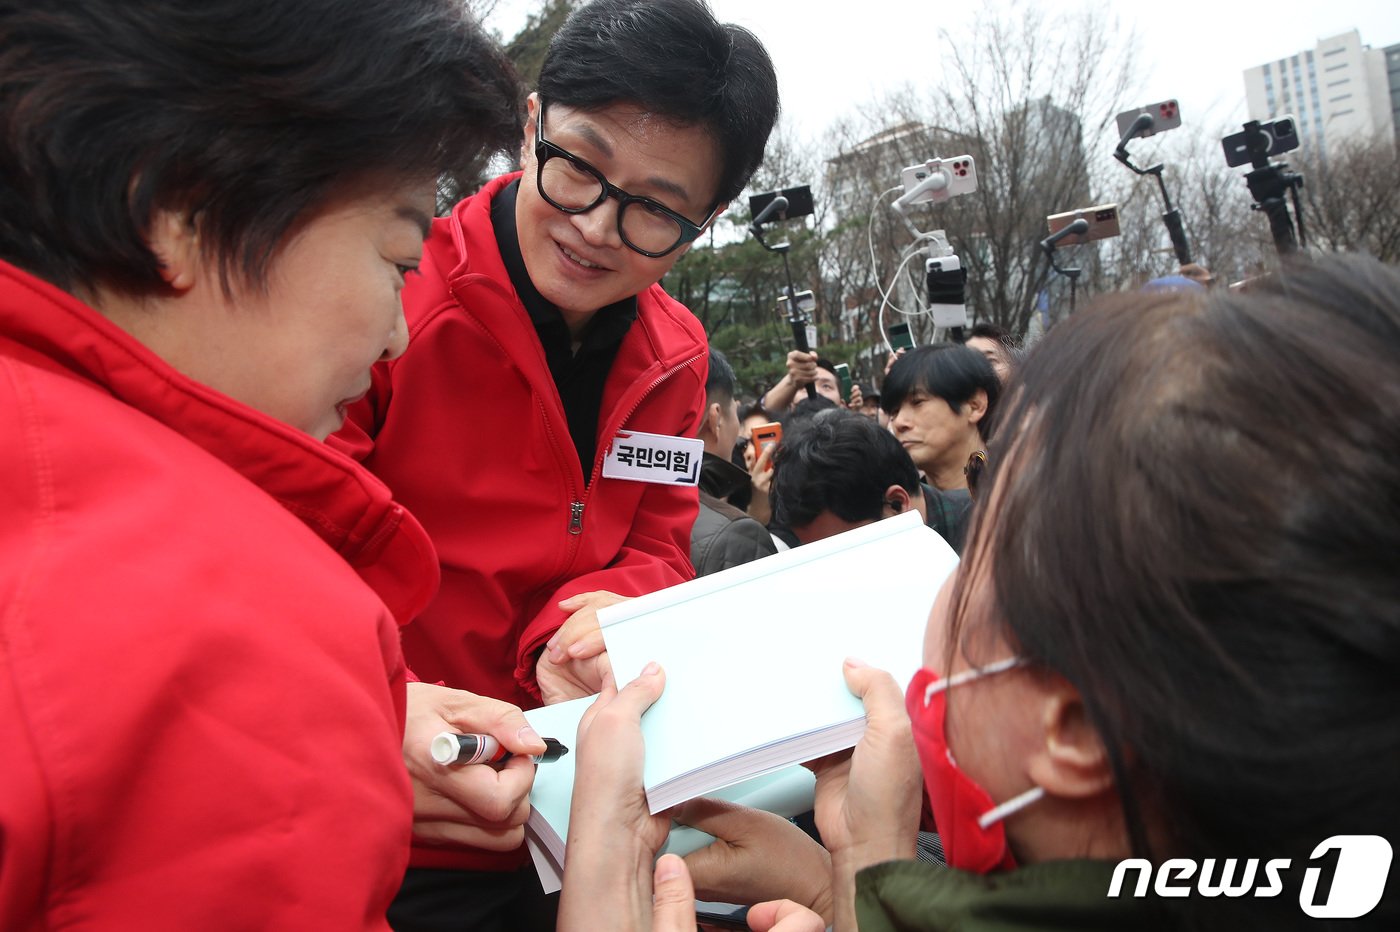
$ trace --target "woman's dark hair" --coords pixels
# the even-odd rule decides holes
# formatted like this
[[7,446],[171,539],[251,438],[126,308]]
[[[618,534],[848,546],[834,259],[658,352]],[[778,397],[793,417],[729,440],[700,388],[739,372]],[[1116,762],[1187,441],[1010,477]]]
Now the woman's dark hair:
[[752,33],[734,24],[720,24],[702,0],[595,0],[574,10],[551,42],[540,72],[539,92],[543,100],[594,111],[618,103],[633,103],[679,124],[704,127],[717,144],[722,158],[715,204],[735,199],[762,161],[764,149],[779,112],[777,78],[767,51]]
[[159,262],[147,246],[149,226],[157,210],[187,211],[194,219],[205,255],[218,259],[226,288],[233,277],[255,284],[297,222],[359,179],[425,179],[477,152],[519,144],[521,95],[512,68],[497,46],[454,0],[69,0],[59,4],[0,1],[0,257],[67,289],[101,283],[139,294],[162,288]]
[[956,414],[980,389],[987,397],[987,409],[977,426],[984,440],[990,437],[997,403],[1002,391],[1001,385],[991,365],[983,355],[963,345],[945,343],[918,347],[907,352],[896,361],[887,375],[881,391],[880,402],[882,409],[891,416],[896,415],[904,401],[916,391],[922,390],[931,396],[941,398]]
[[[993,580],[995,622],[1016,652],[1073,683],[1110,755],[1137,856],[1309,858],[1312,847],[1335,834],[1374,834],[1400,839],[1400,547],[1400,273],[1367,258],[1336,257],[1286,270],[1278,279],[1244,294],[1183,292],[1116,296],[1070,318],[1046,335],[1016,377],[990,457],[995,470],[967,550],[970,574]],[[974,637],[980,625],[968,615],[967,585],[954,594],[958,630]]]
[[837,407],[825,399],[831,405],[789,431],[785,425],[784,437],[775,454],[771,494],[774,523],[785,528],[804,527],[826,510],[847,522],[876,521],[884,515],[885,491],[892,485],[898,485],[915,496],[921,494],[918,472],[910,457],[893,435],[869,418]]

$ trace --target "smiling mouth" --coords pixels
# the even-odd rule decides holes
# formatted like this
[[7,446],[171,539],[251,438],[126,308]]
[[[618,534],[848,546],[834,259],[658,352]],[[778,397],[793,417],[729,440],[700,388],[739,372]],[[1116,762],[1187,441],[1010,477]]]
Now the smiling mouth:
[[571,261],[584,268],[592,270],[603,270],[605,267],[585,259],[561,244],[557,244],[562,254]]

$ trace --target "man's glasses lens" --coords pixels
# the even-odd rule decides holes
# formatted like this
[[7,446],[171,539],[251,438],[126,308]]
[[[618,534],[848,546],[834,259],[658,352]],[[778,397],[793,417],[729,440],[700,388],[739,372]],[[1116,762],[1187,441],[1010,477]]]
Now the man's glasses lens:
[[[604,181],[594,170],[555,152],[550,152],[540,165],[539,184],[542,196],[554,206],[568,212],[584,212],[600,204],[608,196]],[[620,204],[620,230],[625,243],[642,253],[666,253],[682,242],[683,228],[673,217],[643,201],[625,201]]]

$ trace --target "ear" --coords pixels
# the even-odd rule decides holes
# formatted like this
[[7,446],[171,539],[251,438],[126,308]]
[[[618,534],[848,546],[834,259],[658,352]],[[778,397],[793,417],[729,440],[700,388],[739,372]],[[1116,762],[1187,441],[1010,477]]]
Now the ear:
[[533,92],[526,98],[526,118],[520,156],[520,163],[524,165],[528,157],[533,154],[540,112],[540,97],[538,92]]
[[182,212],[167,210],[157,210],[154,215],[147,235],[147,244],[161,264],[160,275],[173,290],[183,293],[194,287],[198,279],[201,261],[197,229],[189,216]]
[[987,413],[988,403],[988,398],[984,389],[977,389],[965,404],[969,424],[978,424]]
[[912,506],[911,496],[907,490],[897,484],[892,484],[884,491],[884,500],[897,515],[909,510]]
[[1082,699],[1072,685],[1057,676],[1046,688],[1040,698],[1044,744],[1027,763],[1030,778],[1052,796],[1081,799],[1100,795],[1113,789],[1114,778],[1108,755],[1102,740],[1088,718]]
[[718,438],[718,427],[722,420],[722,411],[719,402],[712,402],[707,404],[700,426],[699,433],[700,437]]

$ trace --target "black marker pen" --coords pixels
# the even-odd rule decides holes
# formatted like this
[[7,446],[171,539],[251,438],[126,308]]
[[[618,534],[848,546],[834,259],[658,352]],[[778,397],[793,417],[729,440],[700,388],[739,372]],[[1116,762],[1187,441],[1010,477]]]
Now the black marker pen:
[[[458,764],[495,763],[510,759],[514,755],[504,749],[493,736],[481,734],[462,734],[443,732],[436,736],[430,744],[430,752],[434,761],[441,765]],[[569,752],[568,748],[555,738],[543,738],[547,750],[542,755],[530,755],[536,764],[556,761]]]

